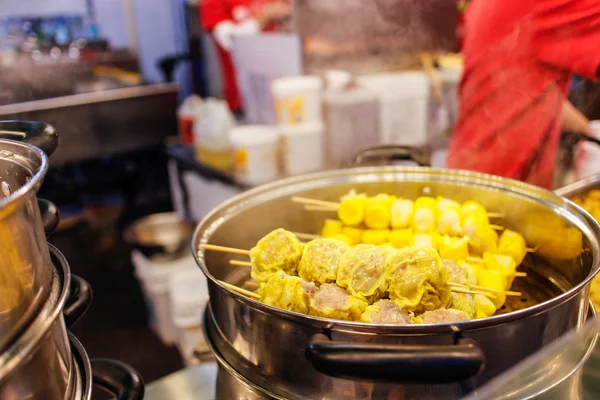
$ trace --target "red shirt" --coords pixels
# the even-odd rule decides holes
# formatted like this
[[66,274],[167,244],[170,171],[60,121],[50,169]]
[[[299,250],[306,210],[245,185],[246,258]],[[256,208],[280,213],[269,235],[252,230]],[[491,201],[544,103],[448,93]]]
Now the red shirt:
[[465,66],[459,89],[460,112],[448,153],[447,167],[474,170],[526,181],[547,188],[552,188],[555,160],[559,140],[563,104],[573,72],[594,80],[600,65],[600,0],[473,0],[468,6],[465,17],[463,50]]

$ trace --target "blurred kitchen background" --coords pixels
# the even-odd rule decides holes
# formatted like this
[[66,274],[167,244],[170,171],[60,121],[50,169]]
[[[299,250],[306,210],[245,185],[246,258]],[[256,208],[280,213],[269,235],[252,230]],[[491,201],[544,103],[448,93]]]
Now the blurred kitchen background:
[[[227,107],[218,51],[210,32],[203,31],[201,2],[178,0],[3,0],[0,9],[0,119],[40,120],[52,124],[60,133],[59,149],[51,158],[51,169],[38,196],[58,204],[63,221],[51,240],[64,252],[74,273],[89,281],[96,295],[89,313],[73,330],[91,356],[113,357],[130,364],[149,382],[194,362],[192,351],[201,346],[200,315],[205,299],[201,283],[186,292],[174,274],[199,274],[187,249],[190,228],[214,206],[246,188],[281,177],[348,165],[356,151],[371,145],[395,143],[414,146],[426,151],[434,166],[444,166],[445,149],[457,109],[456,90],[463,64],[458,51],[456,20],[461,15],[455,0],[297,0],[290,2],[291,14],[277,32],[233,37],[231,51],[243,107]],[[124,238],[125,229],[144,216],[173,211],[186,227],[181,240],[186,246],[185,254],[164,260],[142,251],[144,238],[135,235]],[[597,100],[586,93],[596,93],[590,83],[579,81],[572,97],[591,119],[598,118]],[[168,220],[142,220],[142,228],[158,223],[178,225]],[[265,163],[252,162],[266,152],[271,156]],[[572,156],[565,156],[565,163],[572,164]]]

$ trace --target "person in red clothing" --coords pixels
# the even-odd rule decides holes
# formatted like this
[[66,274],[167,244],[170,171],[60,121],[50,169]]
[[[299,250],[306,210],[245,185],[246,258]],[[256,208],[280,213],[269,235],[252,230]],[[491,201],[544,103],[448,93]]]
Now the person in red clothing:
[[262,31],[275,31],[281,23],[286,20],[290,13],[289,3],[284,0],[201,0],[199,9],[203,26],[205,30],[211,33],[215,41],[218,52],[223,77],[225,97],[231,110],[239,112],[242,108],[242,103],[237,84],[233,62],[230,54],[232,35],[255,34]]
[[473,170],[525,181],[548,189],[552,188],[556,158],[561,130],[572,130],[589,133],[588,121],[565,99],[573,73],[594,80],[598,77],[600,61],[600,0],[471,0],[464,15],[463,40],[464,70],[459,89],[460,110],[448,154],[447,167]]

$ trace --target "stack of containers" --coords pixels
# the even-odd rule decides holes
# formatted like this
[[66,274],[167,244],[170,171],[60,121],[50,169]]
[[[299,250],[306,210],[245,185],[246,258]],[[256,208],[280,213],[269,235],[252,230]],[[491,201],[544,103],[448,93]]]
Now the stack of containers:
[[324,165],[324,126],[322,112],[322,81],[320,77],[314,76],[297,76],[275,79],[271,85],[271,92],[274,102],[276,121],[281,138],[281,164],[284,175],[289,176],[322,170]]
[[401,72],[397,73],[384,73],[357,77],[357,83],[362,87],[376,94],[379,105],[379,126],[380,144],[394,144],[416,146],[423,146],[428,144],[428,140],[430,108],[430,84],[427,75],[422,72]]
[[202,315],[208,299],[208,291],[206,278],[199,269],[196,267],[176,272],[170,279],[168,284],[170,296],[172,317],[177,333],[177,337],[176,344],[183,359],[186,366],[192,365],[195,361],[194,354],[195,349],[202,350],[206,347],[201,323]]

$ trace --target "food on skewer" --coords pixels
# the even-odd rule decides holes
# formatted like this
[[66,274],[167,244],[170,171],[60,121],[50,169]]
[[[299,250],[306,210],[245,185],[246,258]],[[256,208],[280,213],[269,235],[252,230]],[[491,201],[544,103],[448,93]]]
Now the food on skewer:
[[[600,222],[600,190],[596,189],[592,189],[586,193],[573,198],[573,201],[582,207],[592,215],[596,220]],[[590,293],[597,310],[600,309],[600,275],[597,275],[592,281],[590,289]],[[574,249],[580,245],[578,238],[573,239],[573,236],[567,245]],[[576,244],[574,246],[570,244]]]
[[470,319],[469,315],[463,311],[449,308],[451,309],[440,308],[435,310],[427,311],[420,315],[414,318],[414,323],[421,324],[435,324],[444,323],[465,321]]
[[324,225],[322,231],[322,236],[326,238],[332,238],[336,236],[337,235],[342,234],[343,224],[340,220],[330,219],[325,219]]
[[252,264],[251,276],[258,283],[266,282],[273,273],[282,270],[286,273],[292,275],[296,274],[297,267],[302,255],[303,245],[297,237],[293,233],[280,228],[271,232],[258,241],[255,247],[250,250],[250,256]]
[[367,229],[363,231],[362,243],[366,244],[381,245],[388,242],[390,230],[386,229]]
[[342,234],[350,239],[352,245],[356,245],[362,243],[364,234],[364,229],[357,228],[344,226],[342,229]]
[[305,245],[298,267],[298,276],[307,281],[323,284],[337,281],[336,280],[341,257],[350,249],[349,245],[342,241],[328,238],[323,238],[319,239],[314,239]]
[[363,313],[367,308],[369,304],[366,300],[349,294],[342,288],[335,284],[327,283],[322,285],[313,293],[309,294],[309,314],[321,317],[353,321],[358,321]]
[[411,228],[405,228],[401,229],[394,229],[390,231],[388,239],[391,244],[397,249],[401,249],[402,248],[411,246],[413,243],[413,233]]
[[438,244],[438,235],[434,232],[430,233],[415,233],[413,236],[412,247],[429,247],[433,248],[437,250]]
[[[443,309],[447,319],[463,315],[473,318],[491,315],[504,303],[508,279],[505,266],[489,269],[482,265],[477,267],[477,271],[463,260],[456,262],[449,260],[442,261],[433,247],[416,248],[412,247],[397,250],[390,247],[361,244],[353,248],[343,242],[329,238],[317,238],[302,246],[292,233],[278,228],[261,239],[251,251],[240,250],[210,245],[202,245],[206,248],[252,255],[252,272],[264,279],[256,280],[260,286],[256,295],[266,304],[292,311],[336,319],[372,321],[386,320],[391,322],[429,311]],[[477,287],[489,288],[489,292],[472,290]],[[240,265],[247,265],[242,261],[232,260]],[[256,265],[257,261],[262,262],[260,270]],[[500,256],[509,260],[515,262],[507,256]],[[254,293],[246,292],[251,298]],[[478,282],[476,274],[482,277]]]
[[439,256],[433,248],[426,247],[424,248],[408,248],[397,252],[391,256],[387,264],[387,280],[390,299],[395,300],[401,307],[413,312],[423,312],[447,306],[450,301],[449,273],[443,265]]
[[342,198],[337,211],[338,217],[344,225],[353,226],[359,225],[364,221],[365,213],[365,203],[367,196],[363,194],[357,194],[354,192],[350,192]]
[[387,290],[386,267],[390,254],[390,252],[386,247],[362,244],[348,250],[341,258],[337,276],[336,283],[347,290],[351,294],[366,299],[371,303],[383,297]]
[[527,251],[526,243],[524,237],[520,234],[512,230],[506,229],[501,234],[498,241],[497,252],[501,254],[509,256],[515,261],[516,265],[521,264],[526,255]]
[[460,238],[456,237],[447,236],[443,236],[439,242],[438,246],[438,250],[441,258],[456,261],[462,260],[466,260],[469,255],[469,238],[465,237]]
[[436,229],[437,206],[437,202],[433,197],[421,196],[415,200],[414,207],[414,214],[412,224],[413,231],[416,233],[428,233]]
[[459,236],[463,236],[461,204],[453,200],[440,197],[439,196],[437,201],[438,211],[437,229],[440,234],[444,235]]
[[382,229],[386,229],[390,226],[391,218],[390,210],[395,197],[384,194],[380,194],[372,198],[368,198],[365,200],[364,223],[368,228],[381,230]]
[[406,199],[397,199],[392,203],[391,210],[391,227],[394,229],[399,229],[410,228],[414,214],[414,205],[413,201]]
[[269,279],[259,287],[258,292],[260,296],[260,301],[268,305],[291,311],[307,314],[309,310],[309,295],[316,292],[317,287],[314,283],[305,281],[299,277],[290,275],[280,270],[270,275]]
[[388,299],[380,300],[368,306],[360,317],[360,321],[381,324],[410,324],[413,318],[413,314],[402,308],[395,302]]

